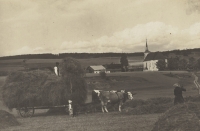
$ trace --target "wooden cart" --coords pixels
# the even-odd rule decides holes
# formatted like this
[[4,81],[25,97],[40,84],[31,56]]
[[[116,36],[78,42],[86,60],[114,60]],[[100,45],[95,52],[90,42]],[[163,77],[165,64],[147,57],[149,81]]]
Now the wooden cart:
[[18,112],[20,116],[25,118],[28,117],[32,117],[34,114],[36,109],[46,109],[61,108],[66,108],[66,112],[68,108],[68,105],[61,105],[59,106],[45,106],[31,107],[26,107],[16,108],[16,109]]

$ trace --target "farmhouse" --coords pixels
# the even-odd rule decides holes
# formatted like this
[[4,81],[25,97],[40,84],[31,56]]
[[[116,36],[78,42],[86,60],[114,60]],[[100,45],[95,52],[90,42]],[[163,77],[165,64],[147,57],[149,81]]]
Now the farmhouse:
[[158,61],[159,60],[164,60],[167,64],[167,60],[166,58],[162,53],[158,52],[151,52],[148,50],[147,39],[146,41],[146,48],[144,54],[143,69],[143,71],[158,71],[158,69],[156,65],[156,64]]
[[117,72],[121,71],[121,64],[110,63],[112,64],[107,64],[103,65],[105,68],[111,72]]
[[87,72],[90,73],[96,73],[105,72],[106,70],[106,68],[104,66],[100,65],[95,65],[93,66],[88,66],[86,69]]
[[128,67],[129,71],[143,71],[143,62],[132,62],[134,63],[129,63]]

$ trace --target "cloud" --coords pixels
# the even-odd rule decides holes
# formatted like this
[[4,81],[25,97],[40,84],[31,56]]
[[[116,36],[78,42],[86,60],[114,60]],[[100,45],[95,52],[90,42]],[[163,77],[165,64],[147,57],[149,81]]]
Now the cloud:
[[95,39],[91,41],[67,42],[68,41],[64,42],[63,43],[60,47],[63,51],[70,52],[125,52],[139,52],[144,51],[145,44],[146,40],[147,37],[148,41],[148,44],[151,51],[160,51],[178,49],[193,48],[197,47],[197,46],[200,41],[200,23],[196,23],[187,29],[182,30],[176,27],[169,25],[164,24],[166,23],[160,22],[148,22],[150,23],[143,24],[139,24],[132,28],[128,29],[129,28],[122,30],[123,31],[112,33],[114,34],[109,37],[107,36],[103,36],[97,39]]
[[197,13],[195,12],[200,13],[200,1],[198,0],[187,0],[187,6],[188,4],[186,11],[187,14],[191,15],[193,13]]
[[[103,0],[99,1],[89,0],[47,0],[40,1],[28,0],[21,2],[21,0],[0,0],[0,8],[1,12],[0,19],[0,40],[0,55],[14,55],[17,53],[21,54],[28,53],[43,53],[47,52],[51,53],[78,52],[139,52],[144,51],[145,42],[147,37],[150,50],[153,51],[177,49],[200,47],[196,44],[199,43],[199,22],[199,17],[199,0],[177,0],[173,1],[163,0],[127,0],[123,1],[119,0]],[[186,8],[189,10],[190,15],[186,14]]]
[[47,53],[47,52],[44,48],[40,47],[32,48],[28,46],[25,46],[16,50],[12,51],[12,54],[37,54],[43,52],[43,53]]
[[143,52],[145,48],[146,38],[148,41],[149,51],[162,51],[178,49],[197,48],[200,42],[200,23],[196,23],[192,25],[188,28],[183,30],[173,26],[165,24],[166,23],[155,21],[157,22],[151,22],[144,24],[139,24],[131,28],[127,28],[121,31],[116,32],[109,36],[104,36],[88,41],[65,41],[53,47],[50,45],[43,46],[45,47],[40,46],[32,48],[31,46],[24,46],[16,50],[11,50],[9,55],[22,54],[26,54],[47,53],[71,53],[75,52],[80,53],[84,52],[91,53],[114,52]]

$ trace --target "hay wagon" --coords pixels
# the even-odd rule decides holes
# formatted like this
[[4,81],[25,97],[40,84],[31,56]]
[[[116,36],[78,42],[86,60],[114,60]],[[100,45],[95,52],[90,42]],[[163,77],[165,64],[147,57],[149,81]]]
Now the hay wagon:
[[19,115],[22,117],[26,118],[27,117],[32,117],[34,114],[36,109],[49,109],[62,108],[66,108],[66,111],[68,111],[68,109],[69,105],[61,105],[59,106],[45,106],[31,107],[24,107],[16,108],[16,110],[17,110]]
[[[42,109],[63,108],[70,108],[69,102],[67,102],[72,94],[71,95],[70,83],[62,77],[59,77],[50,71],[42,70],[33,70],[31,71],[21,71],[13,72],[8,76],[4,85],[1,90],[2,90],[2,94],[3,102],[9,109],[13,109],[13,108],[17,109],[18,112],[20,116],[25,117],[30,117],[34,115],[36,109]],[[80,78],[73,81],[73,87],[75,87],[80,91],[74,92],[74,94],[78,99],[79,97],[80,96],[84,96],[80,99],[80,101],[85,100],[83,98],[87,95],[87,91],[86,90],[87,86],[85,81],[83,77]],[[70,109],[69,112],[71,111]]]

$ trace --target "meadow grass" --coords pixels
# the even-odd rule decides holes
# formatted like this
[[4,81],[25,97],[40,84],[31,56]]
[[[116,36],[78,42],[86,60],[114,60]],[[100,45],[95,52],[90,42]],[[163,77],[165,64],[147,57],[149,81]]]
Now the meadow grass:
[[[86,68],[91,65],[101,65],[114,63],[119,64],[120,62],[120,57],[102,57],[98,58],[82,59],[77,59],[81,64],[83,68]],[[55,66],[56,61],[57,62],[61,62],[63,60],[61,59],[29,59],[27,60],[26,61],[26,66],[29,67],[33,68],[44,67],[51,67]],[[13,70],[18,70],[22,68],[23,68],[24,64],[23,59],[15,59],[11,60],[0,60],[0,66],[1,64],[0,71],[2,70],[6,71]],[[130,62],[142,62],[143,58],[144,57],[137,56],[139,57],[130,57],[128,58]]]
[[[72,118],[67,115],[47,115],[45,110],[36,110],[35,117],[29,118],[24,119],[17,116],[17,113],[14,109],[11,113],[15,115],[17,119],[21,124],[21,126],[11,127],[5,129],[2,131],[8,131],[13,130],[18,131],[33,130],[31,131],[40,130],[58,130],[63,131],[61,130],[83,131],[88,130],[86,131],[111,130],[116,130],[114,131],[122,130],[133,131],[131,130],[138,131],[150,131],[158,118],[159,114],[155,114],[141,115],[138,116],[134,115],[125,115],[121,113],[115,112],[111,112],[103,114],[104,113],[97,113],[93,114],[91,113],[86,115],[82,113],[79,117]],[[102,78],[97,74],[86,74],[86,81],[94,86],[90,90],[97,87],[102,88],[106,90],[125,89],[130,90],[137,93],[134,97],[136,99],[141,99],[145,100],[150,98],[163,97],[169,97],[173,98],[174,97],[173,93],[173,89],[172,85],[180,79],[176,77],[170,77],[162,74],[170,73],[168,72],[131,72],[125,73],[120,72],[114,73],[107,74],[108,80]],[[195,85],[191,82],[194,78],[186,78],[187,82],[190,82],[185,86],[188,91],[183,93],[183,96],[191,96],[196,95],[198,91],[193,86]],[[0,77],[0,87],[4,82],[6,77]],[[91,93],[89,90],[88,94],[88,98],[87,102],[91,102]],[[0,109],[3,109],[7,110],[5,106],[0,102]],[[176,72],[176,74],[180,74],[184,72]]]
[[21,126],[11,127],[7,128],[1,131],[9,131],[13,130],[18,131],[28,131],[26,130],[33,131],[66,131],[64,130],[71,131],[123,131],[150,131],[153,127],[154,123],[157,121],[159,114],[142,115],[138,116],[130,115],[131,116],[123,115],[117,112],[112,112],[114,113],[104,113],[86,114],[88,115],[82,114],[73,118],[67,115],[46,116],[39,116],[30,118],[22,119],[24,118],[20,118],[16,119],[21,123]]

